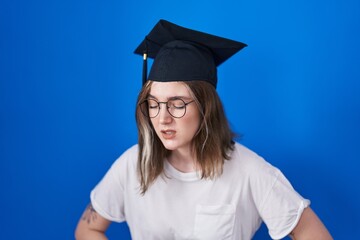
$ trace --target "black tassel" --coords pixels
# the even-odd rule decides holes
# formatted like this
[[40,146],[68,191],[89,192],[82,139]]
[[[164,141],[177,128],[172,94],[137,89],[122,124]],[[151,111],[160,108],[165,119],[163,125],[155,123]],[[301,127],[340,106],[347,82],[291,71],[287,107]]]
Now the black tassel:
[[143,74],[142,79],[143,85],[146,83],[147,79],[147,59],[148,55],[147,57],[148,51],[148,39],[146,35],[145,40],[145,48],[143,54]]
[[147,54],[145,51],[143,54],[143,68],[142,81],[143,85],[146,83],[147,79]]

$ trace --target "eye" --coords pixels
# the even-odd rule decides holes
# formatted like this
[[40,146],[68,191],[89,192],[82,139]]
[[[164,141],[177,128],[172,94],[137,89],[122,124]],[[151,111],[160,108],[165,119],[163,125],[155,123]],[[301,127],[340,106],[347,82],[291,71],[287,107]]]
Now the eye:
[[171,108],[180,109],[184,109],[185,107],[185,102],[181,99],[175,99],[170,101],[169,102],[169,107]]
[[157,109],[159,106],[158,102],[154,100],[150,99],[148,101],[147,99],[149,109]]

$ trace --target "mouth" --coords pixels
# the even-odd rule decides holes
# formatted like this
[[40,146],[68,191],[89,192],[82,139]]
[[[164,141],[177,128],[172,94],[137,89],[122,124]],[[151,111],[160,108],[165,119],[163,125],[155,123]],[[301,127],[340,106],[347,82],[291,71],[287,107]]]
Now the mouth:
[[167,140],[170,139],[174,138],[176,134],[176,131],[174,130],[162,130],[161,133],[163,138]]

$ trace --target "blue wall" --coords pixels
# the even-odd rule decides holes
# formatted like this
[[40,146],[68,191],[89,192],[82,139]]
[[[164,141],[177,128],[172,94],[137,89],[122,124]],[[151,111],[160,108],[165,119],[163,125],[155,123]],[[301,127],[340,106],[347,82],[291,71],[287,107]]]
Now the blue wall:
[[[218,90],[233,128],[243,135],[242,143],[256,151],[282,170],[301,194],[312,200],[312,206],[336,239],[353,239],[360,235],[359,147],[360,124],[360,2],[356,0],[253,1],[192,1],[188,0],[176,1],[155,0],[151,1],[31,1],[1,0],[0,5],[0,180],[1,196],[0,239],[72,239],[75,226],[89,199],[89,192],[100,179],[115,159],[127,148],[137,142],[134,114],[135,101],[141,85],[141,58],[131,53],[160,17],[182,25],[245,42],[249,46],[220,67]],[[111,239],[129,239],[126,224],[116,224],[111,227],[109,235]],[[255,239],[266,239],[266,229],[262,228]]]

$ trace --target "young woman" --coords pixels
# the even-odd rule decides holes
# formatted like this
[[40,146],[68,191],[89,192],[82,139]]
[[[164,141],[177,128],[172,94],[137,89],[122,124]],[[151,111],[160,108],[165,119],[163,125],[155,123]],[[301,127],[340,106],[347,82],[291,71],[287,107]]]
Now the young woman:
[[146,75],[146,64],[144,64],[144,80],[143,87],[138,97],[136,115],[139,139],[138,144],[127,150],[112,166],[104,177],[91,193],[91,201],[79,222],[75,234],[77,239],[106,239],[105,233],[111,222],[127,222],[133,239],[217,239],[251,239],[263,221],[268,226],[270,236],[274,239],[281,239],[288,235],[295,239],[332,239],[328,231],[309,206],[309,201],[298,194],[281,172],[255,153],[239,143],[233,141],[234,135],[230,129],[220,100],[216,91],[217,75],[217,66],[245,46],[245,44],[184,28],[161,19],[135,52],[155,58],[148,79]]

